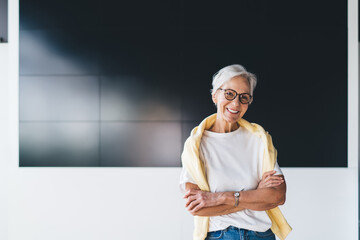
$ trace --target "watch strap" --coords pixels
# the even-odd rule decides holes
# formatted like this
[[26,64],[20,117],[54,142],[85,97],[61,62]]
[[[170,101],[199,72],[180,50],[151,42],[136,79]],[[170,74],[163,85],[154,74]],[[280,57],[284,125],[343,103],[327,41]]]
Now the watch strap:
[[237,207],[239,203],[239,199],[240,193],[239,192],[235,192],[234,194],[235,200],[235,207]]

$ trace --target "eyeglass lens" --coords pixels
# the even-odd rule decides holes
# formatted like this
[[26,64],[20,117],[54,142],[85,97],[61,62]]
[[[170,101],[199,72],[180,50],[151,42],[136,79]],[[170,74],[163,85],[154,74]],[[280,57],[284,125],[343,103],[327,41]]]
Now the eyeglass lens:
[[[230,89],[226,89],[228,90],[225,90],[224,94],[226,99],[231,101],[232,100],[236,98],[237,94],[236,92]],[[241,94],[239,94],[239,98],[241,103],[245,104],[250,102],[251,100],[251,98],[249,94],[245,93]]]

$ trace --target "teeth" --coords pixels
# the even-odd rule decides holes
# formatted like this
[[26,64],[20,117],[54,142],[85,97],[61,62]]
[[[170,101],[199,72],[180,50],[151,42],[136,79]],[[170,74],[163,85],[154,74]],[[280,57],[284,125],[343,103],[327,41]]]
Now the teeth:
[[232,113],[238,113],[240,111],[234,111],[228,108],[227,109]]

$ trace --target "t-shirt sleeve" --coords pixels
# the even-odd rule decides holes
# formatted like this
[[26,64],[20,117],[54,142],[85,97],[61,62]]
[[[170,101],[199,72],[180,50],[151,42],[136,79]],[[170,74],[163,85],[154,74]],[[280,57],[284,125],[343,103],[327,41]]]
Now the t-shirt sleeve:
[[195,184],[196,184],[195,182],[186,169],[183,166],[180,177],[180,183],[179,181],[180,186],[180,190],[184,195],[186,191],[185,186],[187,182],[189,182]]
[[[182,171],[180,177],[180,190],[184,195],[186,191],[185,186],[187,182],[191,183],[196,184],[194,180],[185,168],[183,166]],[[207,176],[207,163],[204,156],[203,151],[203,145],[201,140],[200,146],[200,150],[199,155],[200,159],[204,165],[205,169],[205,176]]]
[[283,175],[283,174],[278,164],[278,162],[276,162],[274,169],[276,172],[274,175]]
[[[278,162],[276,162],[274,169],[276,172],[274,175],[283,175],[283,173],[281,169],[278,164]],[[263,176],[262,169],[262,163],[261,166],[259,169],[259,175],[258,173],[259,182],[262,178],[262,174]]]
[[[264,145],[265,144],[261,143],[261,154],[258,156],[260,156],[259,161],[259,174],[258,176],[260,181],[262,178],[263,173],[262,172],[264,152],[265,148],[264,150]],[[280,167],[277,161],[277,158],[276,161],[274,169],[277,172],[273,175],[283,175],[283,172],[282,172]]]

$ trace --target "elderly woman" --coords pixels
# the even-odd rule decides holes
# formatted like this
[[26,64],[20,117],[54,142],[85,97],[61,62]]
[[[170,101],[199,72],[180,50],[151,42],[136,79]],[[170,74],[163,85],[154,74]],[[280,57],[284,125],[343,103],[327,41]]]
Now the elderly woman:
[[255,75],[249,72],[242,65],[231,65],[223,68],[214,75],[213,79],[212,100],[217,108],[217,113],[205,118],[200,125],[192,130],[191,135],[185,143],[184,150],[182,155],[183,167],[180,179],[180,185],[185,195],[186,202],[185,206],[190,213],[195,216],[194,240],[212,239],[224,239],[275,240],[274,231],[280,239],[284,239],[291,230],[277,206],[285,203],[286,183],[282,172],[276,160],[276,149],[273,147],[271,137],[260,125],[248,122],[242,118],[253,100],[253,93],[257,81]]

